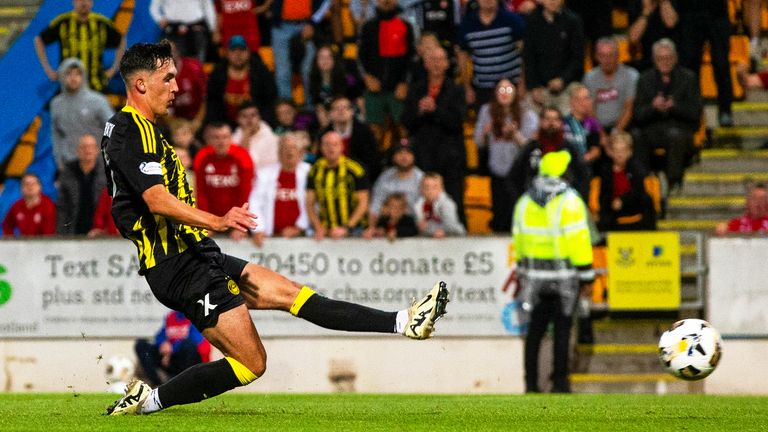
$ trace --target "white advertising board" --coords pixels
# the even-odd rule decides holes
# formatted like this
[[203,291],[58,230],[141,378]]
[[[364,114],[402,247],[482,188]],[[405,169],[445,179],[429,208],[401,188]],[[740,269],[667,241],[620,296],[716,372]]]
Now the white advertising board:
[[[438,324],[441,336],[495,336],[519,333],[520,328],[510,294],[500,290],[509,272],[507,264],[508,238],[485,238],[429,239],[405,239],[394,242],[382,240],[367,241],[357,239],[319,242],[309,239],[269,239],[261,250],[247,242],[235,243],[225,239],[218,241],[224,252],[274,269],[330,298],[354,302],[380,309],[394,311],[405,308],[413,298],[422,296],[438,279],[448,282],[451,299],[446,317]],[[104,240],[12,240],[0,242],[0,338],[57,337],[132,337],[152,335],[159,327],[167,309],[155,300],[144,278],[139,275],[135,248],[126,239]],[[307,323],[284,312],[270,311],[253,311],[252,316],[261,334],[267,336],[325,336],[339,334]]]

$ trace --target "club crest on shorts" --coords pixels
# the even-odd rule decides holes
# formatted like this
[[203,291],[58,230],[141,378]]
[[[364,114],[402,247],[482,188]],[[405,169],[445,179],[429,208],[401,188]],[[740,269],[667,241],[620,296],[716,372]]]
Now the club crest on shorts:
[[240,291],[239,287],[235,281],[231,279],[229,279],[227,283],[227,287],[230,292],[234,295],[239,295]]

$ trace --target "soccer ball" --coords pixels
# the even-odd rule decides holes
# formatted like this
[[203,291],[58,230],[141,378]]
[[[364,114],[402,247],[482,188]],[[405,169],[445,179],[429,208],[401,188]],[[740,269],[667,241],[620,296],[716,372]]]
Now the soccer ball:
[[722,354],[722,345],[720,335],[708,322],[698,319],[684,319],[673,324],[671,328],[662,334],[659,343],[659,357],[663,368],[670,373],[679,378],[690,381],[703,379],[712,373],[717,366]]
[[135,371],[135,366],[133,361],[123,356],[112,356],[106,363],[104,371],[108,386],[108,391],[114,393],[124,393],[127,384],[134,375]]

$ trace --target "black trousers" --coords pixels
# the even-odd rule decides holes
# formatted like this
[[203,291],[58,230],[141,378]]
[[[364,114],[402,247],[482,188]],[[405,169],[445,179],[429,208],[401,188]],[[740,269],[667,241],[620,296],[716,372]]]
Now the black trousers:
[[554,323],[554,343],[553,347],[554,359],[553,383],[552,392],[570,392],[569,377],[569,344],[572,321],[572,316],[567,316],[563,313],[560,296],[556,294],[546,294],[541,296],[539,302],[534,308],[531,314],[528,331],[525,341],[525,379],[527,392],[539,392],[539,357],[541,342],[551,321]]
[[[647,170],[656,172],[664,171],[667,177],[670,186],[675,185],[681,185],[685,168],[693,154],[693,131],[668,122],[657,122],[636,132],[634,152],[636,158]],[[658,158],[654,157],[655,149],[665,149],[665,154],[661,159],[661,164],[654,163]]]
[[513,201],[515,193],[513,184],[509,176],[499,177],[493,174],[490,175],[491,181],[492,207],[493,217],[491,223],[491,229],[495,232],[499,232],[510,233],[515,202]]
[[718,104],[720,112],[731,112],[731,104],[733,100],[733,93],[729,58],[731,25],[727,16],[713,17],[706,13],[688,14],[681,16],[679,28],[680,32],[680,45],[677,50],[680,56],[681,64],[690,69],[699,76],[702,60],[704,43],[709,41],[712,66],[718,95]]
[[161,369],[167,375],[167,379],[172,378],[190,367],[202,362],[196,346],[190,340],[184,340],[180,345],[176,352],[172,354],[169,366],[166,368],[161,365],[161,358],[159,353],[158,346],[151,343],[144,339],[139,339],[135,345],[135,350],[141,366],[148,383],[153,388],[162,384],[167,380],[160,377],[160,373]]

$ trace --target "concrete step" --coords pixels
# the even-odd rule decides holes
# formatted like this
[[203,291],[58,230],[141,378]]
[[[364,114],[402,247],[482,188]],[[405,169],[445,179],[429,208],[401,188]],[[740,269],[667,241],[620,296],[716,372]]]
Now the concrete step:
[[735,173],[761,173],[768,172],[768,150],[715,149],[703,149],[700,154],[700,162],[686,170],[686,174],[689,172],[704,172]]
[[687,172],[684,179],[682,192],[682,196],[701,196],[724,195],[737,195],[744,194],[746,190],[745,186],[749,182],[768,182],[768,172],[755,172],[751,173],[743,172],[730,173],[708,172]]
[[761,89],[750,89],[745,91],[745,102],[768,102],[768,91]]
[[571,388],[576,393],[613,393],[678,394],[703,393],[703,385],[699,382],[689,382],[680,380],[669,374],[664,373],[610,374],[571,374]]
[[572,369],[573,373],[609,373],[613,374],[640,373],[661,373],[660,365],[657,353],[658,349],[656,344],[596,344],[592,345],[576,345]]
[[723,196],[673,196],[668,199],[667,212],[667,218],[674,219],[688,219],[692,220],[707,219],[716,219],[721,220],[730,218],[743,212],[745,201],[744,195],[725,195]]
[[[593,330],[595,341],[606,346],[625,343],[630,340],[635,344],[653,344],[657,342],[661,334],[668,328],[671,323],[665,320],[644,320],[634,319],[620,320],[610,319],[595,320],[593,323]],[[603,348],[607,350],[611,348]]]
[[659,230],[682,231],[684,230],[689,231],[712,231],[718,223],[722,221],[718,219],[675,219],[669,218],[657,221],[657,227]]
[[761,148],[768,140],[768,127],[763,126],[753,127],[742,126],[740,127],[717,127],[712,130],[712,140],[715,148],[730,148],[753,149]]
[[768,126],[768,102],[735,102],[732,106],[735,126]]

